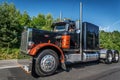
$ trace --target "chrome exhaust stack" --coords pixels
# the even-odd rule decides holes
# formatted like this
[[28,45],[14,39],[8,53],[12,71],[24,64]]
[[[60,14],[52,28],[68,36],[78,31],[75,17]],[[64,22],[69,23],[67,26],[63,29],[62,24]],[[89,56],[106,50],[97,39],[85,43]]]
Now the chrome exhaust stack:
[[83,33],[82,26],[82,3],[80,1],[80,19],[79,23],[80,35],[80,52],[82,60],[83,60],[83,54],[82,43],[83,43],[82,38]]

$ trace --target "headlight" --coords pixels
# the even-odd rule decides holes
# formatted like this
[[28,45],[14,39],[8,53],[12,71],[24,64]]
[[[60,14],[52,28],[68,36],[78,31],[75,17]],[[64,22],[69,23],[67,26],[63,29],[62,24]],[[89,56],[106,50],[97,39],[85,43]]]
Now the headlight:
[[34,47],[35,45],[33,41],[29,41],[28,44],[28,48],[30,49]]

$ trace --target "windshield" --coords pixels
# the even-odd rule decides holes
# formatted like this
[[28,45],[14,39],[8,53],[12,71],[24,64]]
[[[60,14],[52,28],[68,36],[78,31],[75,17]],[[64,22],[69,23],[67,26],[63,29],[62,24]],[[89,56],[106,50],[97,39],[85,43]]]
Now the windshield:
[[59,26],[55,26],[54,31],[56,32],[61,31],[65,31],[65,26],[63,25]]

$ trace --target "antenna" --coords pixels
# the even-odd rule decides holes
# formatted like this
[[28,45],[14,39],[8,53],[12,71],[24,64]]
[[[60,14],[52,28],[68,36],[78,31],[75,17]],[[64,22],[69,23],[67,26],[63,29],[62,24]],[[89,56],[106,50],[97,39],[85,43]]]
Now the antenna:
[[79,23],[80,35],[80,54],[82,54],[81,57],[82,55],[82,59],[83,59],[82,46],[82,36],[83,32],[82,27],[82,3],[80,1],[80,19]]
[[60,10],[60,21],[62,21],[62,14]]

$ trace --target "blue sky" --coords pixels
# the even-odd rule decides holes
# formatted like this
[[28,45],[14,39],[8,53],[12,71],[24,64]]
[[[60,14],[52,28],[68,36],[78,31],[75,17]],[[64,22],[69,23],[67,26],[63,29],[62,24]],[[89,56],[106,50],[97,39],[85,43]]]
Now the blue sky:
[[78,20],[79,18],[79,3],[82,2],[83,4],[83,21],[85,21],[90,22],[99,26],[100,26],[100,29],[102,29],[106,31],[111,31],[116,30],[120,31],[120,0],[0,0],[0,4],[1,3],[5,1],[9,3],[14,3],[17,9],[19,9],[21,12],[26,11],[27,11],[30,16],[37,16],[38,13],[46,14],[51,13],[55,19],[56,18],[59,17],[60,10],[62,13],[62,17],[70,18],[74,20]]

